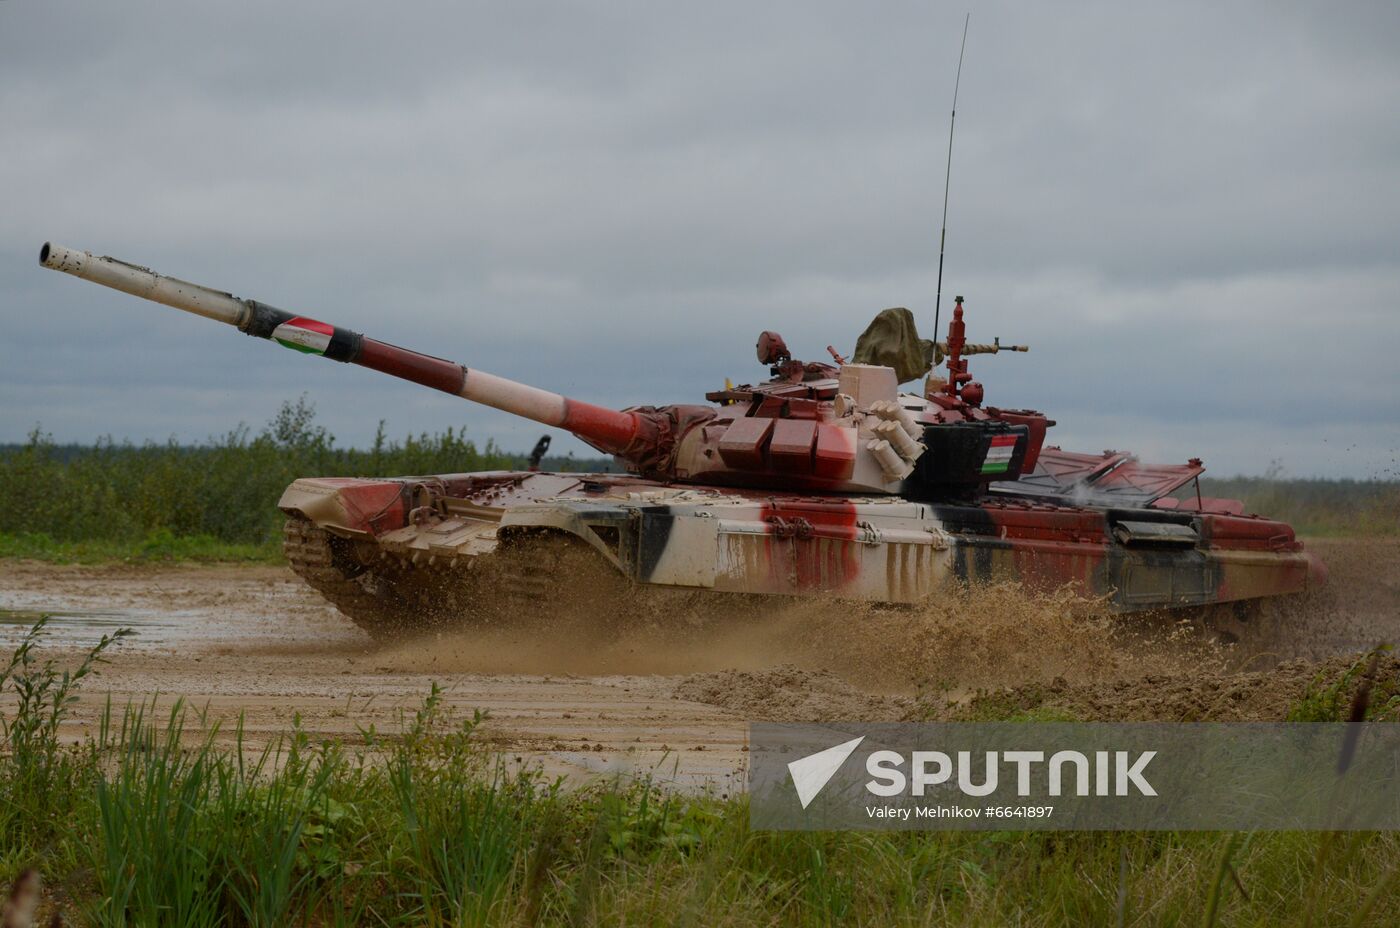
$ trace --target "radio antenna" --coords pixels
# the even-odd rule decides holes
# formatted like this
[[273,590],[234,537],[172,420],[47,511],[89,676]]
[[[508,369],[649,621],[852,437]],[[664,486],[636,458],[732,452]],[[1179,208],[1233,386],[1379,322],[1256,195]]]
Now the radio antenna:
[[934,340],[938,340],[941,308],[941,288],[945,250],[952,151],[957,99],[970,13],[966,14],[955,83],[947,155],[947,164],[945,170],[945,194],[943,206],[942,223],[936,294]]

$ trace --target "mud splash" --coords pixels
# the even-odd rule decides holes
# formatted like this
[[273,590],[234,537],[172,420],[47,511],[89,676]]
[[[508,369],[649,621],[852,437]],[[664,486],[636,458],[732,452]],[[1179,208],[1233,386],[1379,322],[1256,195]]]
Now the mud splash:
[[1365,650],[1383,642],[1400,643],[1400,539],[1390,538],[1307,539],[1307,547],[1322,556],[1330,575],[1328,586],[1304,597],[1279,602],[1276,607],[1284,632],[1282,644],[1286,656],[1322,661],[1336,655]]
[[[753,665],[748,672],[697,677],[678,686],[676,695],[737,710],[754,719],[790,720],[792,706],[806,707],[812,720],[864,717],[886,719],[890,704],[861,702],[863,696],[914,693],[917,704],[905,717],[950,719],[1043,710],[1089,720],[1275,720],[1284,718],[1316,673],[1339,674],[1354,663],[1356,654],[1384,642],[1400,642],[1400,541],[1393,539],[1328,539],[1309,542],[1328,562],[1333,580],[1322,592],[1269,607],[1281,633],[1267,654],[1221,644],[1198,622],[1166,614],[1129,619],[1109,615],[1093,604],[1067,596],[1029,597],[1015,586],[982,588],[913,611],[847,604],[802,604],[775,616],[763,648],[746,652]],[[830,686],[822,672],[852,686],[850,694]]]
[[[672,599],[666,609],[652,609],[639,620],[620,622],[612,614],[555,621],[554,616],[520,617],[510,624],[442,632],[389,645],[376,653],[378,663],[403,672],[680,675],[734,672],[766,688],[796,685],[804,673],[818,681],[837,681],[872,696],[908,695],[1050,680],[1065,675],[1081,680],[1108,681],[1224,665],[1228,657],[1200,629],[1171,621],[1146,629],[1109,614],[1097,604],[1066,595],[1030,596],[1011,584],[969,589],[917,607],[892,607],[821,598],[752,604],[696,596]],[[776,672],[773,680],[754,675]],[[822,682],[814,692],[832,690]]]
[[[445,629],[382,643],[373,648],[373,663],[387,672],[428,674],[681,675],[794,670],[829,674],[870,695],[966,696],[974,691],[1050,682],[1061,677],[1078,685],[1256,669],[1299,656],[1315,660],[1360,650],[1397,637],[1400,593],[1396,586],[1400,542],[1334,542],[1319,543],[1333,570],[1333,585],[1319,595],[1271,607],[1286,634],[1264,655],[1222,646],[1197,616],[1172,613],[1130,618],[1112,615],[1096,603],[1068,595],[1030,596],[1013,583],[957,592],[915,607],[872,605],[822,597],[765,601],[676,591],[646,591],[644,596],[592,595],[586,576],[572,577],[561,567],[550,574],[551,583],[569,592],[551,607],[492,615],[474,625],[451,627],[461,616],[439,616]],[[259,651],[325,653],[330,642],[302,639]],[[358,638],[342,642],[346,653],[359,649]]]

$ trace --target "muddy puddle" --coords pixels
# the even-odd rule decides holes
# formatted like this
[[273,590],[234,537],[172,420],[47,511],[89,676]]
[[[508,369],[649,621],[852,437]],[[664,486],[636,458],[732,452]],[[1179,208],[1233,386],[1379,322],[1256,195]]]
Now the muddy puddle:
[[11,647],[38,621],[46,619],[45,641],[52,647],[77,649],[90,645],[103,635],[111,634],[120,629],[128,629],[128,641],[147,646],[171,646],[180,640],[183,630],[196,624],[193,617],[134,611],[88,611],[68,612],[49,609],[0,609],[0,648]]

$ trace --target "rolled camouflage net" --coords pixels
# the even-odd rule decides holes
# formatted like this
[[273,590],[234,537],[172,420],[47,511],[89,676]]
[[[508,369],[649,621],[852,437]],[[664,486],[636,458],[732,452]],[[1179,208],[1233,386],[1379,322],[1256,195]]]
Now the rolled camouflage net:
[[912,312],[906,308],[889,308],[881,311],[859,337],[851,360],[855,363],[885,366],[894,369],[900,383],[920,378],[942,359],[943,353],[935,342],[919,337]]

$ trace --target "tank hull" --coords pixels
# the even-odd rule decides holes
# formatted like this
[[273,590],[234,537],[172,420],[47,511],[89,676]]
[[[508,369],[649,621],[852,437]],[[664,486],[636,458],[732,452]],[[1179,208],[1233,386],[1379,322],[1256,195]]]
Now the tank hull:
[[278,504],[295,526],[288,554],[306,551],[305,527],[322,533],[336,551],[305,567],[295,556],[291,563],[315,586],[337,569],[346,581],[372,588],[379,577],[469,577],[476,571],[480,585],[495,582],[476,567],[522,538],[557,537],[586,545],[618,578],[643,587],[771,596],[827,596],[876,602],[915,603],[962,583],[1015,581],[1036,592],[1069,587],[1120,612],[1205,606],[1302,592],[1324,581],[1322,565],[1304,551],[1286,524],[1260,517],[1218,513],[1071,505],[1032,496],[996,494],[963,504],[925,502],[899,497],[832,497],[691,486],[617,475],[495,472],[387,479],[305,478],[292,483]]

